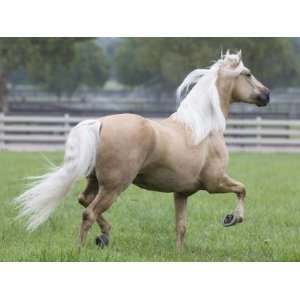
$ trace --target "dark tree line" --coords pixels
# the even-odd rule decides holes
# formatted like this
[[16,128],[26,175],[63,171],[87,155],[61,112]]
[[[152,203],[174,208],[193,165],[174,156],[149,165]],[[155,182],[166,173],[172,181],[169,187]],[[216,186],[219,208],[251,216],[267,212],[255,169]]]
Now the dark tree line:
[[227,49],[243,51],[243,60],[254,72],[261,79],[267,84],[273,86],[285,86],[298,85],[300,82],[300,66],[299,61],[300,45],[299,38],[188,38],[129,38],[124,40],[117,51],[115,62],[117,66],[117,71],[118,79],[122,82],[129,85],[135,85],[156,79],[161,82],[167,87],[173,87],[177,85],[188,72],[195,68],[206,67],[213,63],[220,56],[221,50],[226,51]]
[[108,78],[109,72],[109,65],[105,56],[101,48],[96,45],[94,38],[0,38],[0,111],[5,111],[6,107],[7,85],[8,78],[13,77],[14,73],[20,72],[36,84],[38,84],[46,90],[55,93],[58,97],[63,93],[70,95],[74,92],[79,85],[84,84],[90,86],[102,86]]
[[242,49],[243,53],[243,60],[262,81],[271,87],[300,86],[300,38],[163,38],[158,38],[8,38],[0,38],[0,111],[5,110],[5,101],[7,93],[7,80],[17,81],[22,79],[38,85],[47,91],[54,93],[58,96],[65,95],[70,96],[82,85],[90,87],[102,87],[108,79],[112,77],[127,86],[131,86],[155,84],[163,90],[173,90],[180,82],[188,72],[195,68],[207,67],[220,57],[221,51]]

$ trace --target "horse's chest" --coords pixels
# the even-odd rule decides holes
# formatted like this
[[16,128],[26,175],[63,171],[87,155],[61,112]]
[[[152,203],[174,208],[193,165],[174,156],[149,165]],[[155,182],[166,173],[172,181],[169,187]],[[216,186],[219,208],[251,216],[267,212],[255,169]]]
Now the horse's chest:
[[205,163],[201,171],[200,180],[202,185],[201,189],[206,189],[207,186],[212,186],[217,185],[220,179],[224,176],[225,172],[228,162],[229,156],[227,147],[223,138],[216,139],[213,135],[209,141],[207,154],[206,158]]

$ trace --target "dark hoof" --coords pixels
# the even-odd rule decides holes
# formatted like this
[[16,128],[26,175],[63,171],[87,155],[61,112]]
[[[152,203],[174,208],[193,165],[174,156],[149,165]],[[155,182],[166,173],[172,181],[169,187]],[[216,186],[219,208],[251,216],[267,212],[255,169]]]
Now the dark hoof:
[[237,217],[233,214],[229,214],[224,217],[226,218],[224,218],[222,223],[224,227],[227,227],[235,225],[238,221]]
[[97,236],[95,241],[97,246],[98,246],[102,249],[106,246],[108,246],[109,242],[108,236],[104,234],[103,234],[99,236]]

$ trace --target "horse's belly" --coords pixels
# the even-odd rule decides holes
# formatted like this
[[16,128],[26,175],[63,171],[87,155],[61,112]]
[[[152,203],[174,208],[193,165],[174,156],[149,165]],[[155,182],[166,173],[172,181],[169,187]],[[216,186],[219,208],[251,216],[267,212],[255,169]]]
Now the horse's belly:
[[199,189],[199,181],[197,176],[191,176],[190,174],[185,176],[179,173],[166,170],[159,170],[158,172],[154,172],[139,174],[138,175],[133,182],[136,185],[142,188],[149,190],[163,192],[190,192]]

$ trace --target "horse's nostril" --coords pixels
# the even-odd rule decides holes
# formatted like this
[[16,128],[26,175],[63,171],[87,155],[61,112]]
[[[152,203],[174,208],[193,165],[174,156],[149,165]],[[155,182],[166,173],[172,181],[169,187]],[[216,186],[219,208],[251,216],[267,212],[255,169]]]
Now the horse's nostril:
[[257,106],[266,106],[270,101],[270,92],[262,92],[258,95],[257,100]]
[[270,90],[268,89],[266,89],[262,91],[263,97],[267,100],[271,99],[270,98]]
[[270,101],[270,92],[268,91],[266,92],[262,92],[259,97],[261,101],[263,101],[267,103]]
[[270,92],[269,91],[265,93],[266,100],[268,100],[269,102],[270,98]]

